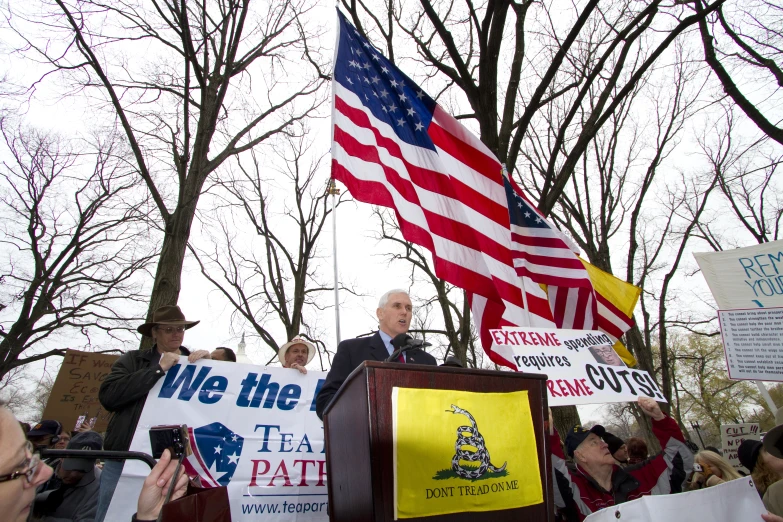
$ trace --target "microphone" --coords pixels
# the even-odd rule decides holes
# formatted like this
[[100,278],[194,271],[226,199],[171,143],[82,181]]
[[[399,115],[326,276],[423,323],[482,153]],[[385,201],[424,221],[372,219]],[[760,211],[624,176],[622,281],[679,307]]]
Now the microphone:
[[394,352],[383,362],[395,362],[401,354],[415,348],[423,348],[431,345],[432,344],[419,339],[414,339],[410,336],[404,333],[396,335],[391,341],[391,343],[395,348]]

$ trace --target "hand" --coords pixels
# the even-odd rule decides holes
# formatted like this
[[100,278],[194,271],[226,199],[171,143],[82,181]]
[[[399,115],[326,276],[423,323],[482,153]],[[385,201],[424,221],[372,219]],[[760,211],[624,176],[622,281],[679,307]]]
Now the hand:
[[307,371],[305,367],[297,363],[293,363],[290,367],[290,368],[298,370],[299,372],[303,374],[307,374]]
[[180,355],[178,353],[164,352],[162,356],[159,364],[164,371],[168,371],[172,367],[179,362]]
[[665,418],[665,414],[661,410],[659,405],[655,400],[650,398],[640,397],[638,400],[638,404],[644,413],[655,420],[661,420]]
[[92,431],[91,427],[90,426],[87,422],[82,422],[79,426],[75,431],[80,433]]
[[191,353],[188,357],[188,362],[193,363],[198,360],[205,358],[210,359],[210,353],[206,350],[198,350]]
[[768,514],[762,514],[762,519],[766,522],[783,522],[783,517],[778,516],[771,513],[766,513]]
[[[137,505],[137,518],[141,520],[156,520],[161,510],[178,462],[171,459],[171,452],[166,448],[158,462],[144,481]],[[188,478],[183,465],[178,476],[170,500],[175,500],[184,496],[187,489]]]

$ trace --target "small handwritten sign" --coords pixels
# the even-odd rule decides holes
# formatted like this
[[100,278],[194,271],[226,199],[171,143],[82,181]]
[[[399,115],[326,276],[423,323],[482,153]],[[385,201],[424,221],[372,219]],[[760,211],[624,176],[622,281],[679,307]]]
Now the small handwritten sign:
[[100,385],[109,373],[114,362],[118,359],[119,355],[99,354],[74,350],[67,350],[43,414],[43,419],[53,419],[61,422],[65,431],[75,430],[81,423],[86,423],[99,433],[106,430],[110,414],[101,406],[98,397]]
[[749,472],[741,465],[737,454],[737,450],[740,444],[746,439],[755,440],[760,440],[760,429],[758,423],[746,423],[742,424],[725,424],[721,425],[721,436],[723,456],[736,468]]

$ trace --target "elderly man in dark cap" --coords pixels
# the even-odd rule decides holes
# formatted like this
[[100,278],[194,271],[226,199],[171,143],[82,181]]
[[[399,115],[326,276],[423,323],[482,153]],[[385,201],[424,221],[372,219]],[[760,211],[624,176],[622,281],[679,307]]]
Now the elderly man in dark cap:
[[565,445],[566,452],[574,459],[575,469],[567,467],[559,435],[553,430],[550,418],[550,448],[555,479],[555,504],[567,514],[569,520],[582,520],[595,511],[651,494],[665,494],[682,490],[682,484],[685,478],[684,470],[693,467],[693,457],[676,422],[664,413],[653,399],[639,398],[639,406],[645,414],[652,418],[653,432],[664,451],[639,465],[624,469],[617,465],[607,443],[602,439],[607,432],[600,424],[588,429],[576,426],[567,434]]
[[[55,481],[54,488],[38,494],[35,501],[34,513],[45,521],[54,520],[70,520],[80,522],[93,522],[97,510],[101,471],[97,468],[95,459],[65,458],[59,462],[54,471],[54,476],[50,482]],[[102,450],[102,437],[97,433],[88,431],[74,435],[67,446],[68,450]]]
[[[123,451],[128,450],[148,393],[159,379],[178,362],[181,355],[189,355],[191,362],[196,359],[209,356],[207,351],[201,351],[191,355],[190,351],[182,345],[185,331],[197,325],[199,321],[187,320],[178,306],[162,306],[153,313],[152,320],[139,326],[136,330],[143,335],[152,338],[155,343],[150,350],[133,350],[122,355],[113,365],[110,373],[101,385],[99,393],[99,399],[104,408],[112,413],[107,430],[104,446],[106,450]],[[99,504],[95,522],[102,522],[108,509],[115,489],[123,468],[123,461],[109,461],[105,463],[101,483]]]

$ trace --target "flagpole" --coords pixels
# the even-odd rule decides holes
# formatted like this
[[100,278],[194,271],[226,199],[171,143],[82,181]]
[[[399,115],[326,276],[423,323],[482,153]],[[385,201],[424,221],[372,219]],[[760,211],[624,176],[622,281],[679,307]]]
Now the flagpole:
[[337,247],[337,230],[336,207],[336,200],[341,190],[337,187],[334,179],[330,179],[326,192],[332,196],[332,213],[333,235],[333,257],[334,279],[335,320],[335,327],[337,346],[341,341],[340,325],[339,306],[339,289],[338,270]]

